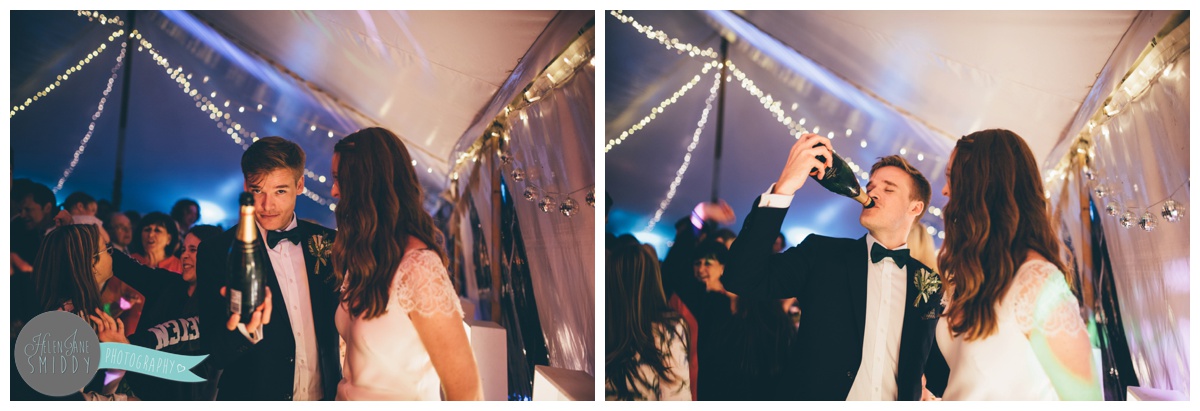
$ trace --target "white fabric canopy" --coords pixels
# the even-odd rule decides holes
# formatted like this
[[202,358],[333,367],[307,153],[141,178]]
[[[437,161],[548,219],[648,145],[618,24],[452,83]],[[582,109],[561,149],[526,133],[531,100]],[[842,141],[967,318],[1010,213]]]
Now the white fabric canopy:
[[557,12],[551,11],[196,11],[196,16],[334,96],[338,102],[361,112],[368,118],[404,137],[434,159],[433,170],[443,177],[447,174],[447,161],[455,144],[504,82]]

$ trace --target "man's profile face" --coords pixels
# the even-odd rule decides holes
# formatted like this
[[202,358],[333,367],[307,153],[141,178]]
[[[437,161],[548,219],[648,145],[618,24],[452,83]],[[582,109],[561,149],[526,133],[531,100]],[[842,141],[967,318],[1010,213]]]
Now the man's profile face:
[[19,205],[19,216],[26,221],[26,228],[32,229],[41,225],[49,215],[51,208],[50,204],[43,205],[39,204],[34,200],[32,195],[25,197]]
[[113,244],[123,247],[127,247],[132,242],[132,227],[129,218],[122,213],[114,212],[110,225],[114,231],[111,233]]
[[285,228],[292,219],[297,198],[304,191],[303,178],[297,178],[290,169],[279,168],[258,176],[257,181],[247,180],[244,185],[245,189],[253,195],[255,200],[255,220],[266,230],[280,230]]

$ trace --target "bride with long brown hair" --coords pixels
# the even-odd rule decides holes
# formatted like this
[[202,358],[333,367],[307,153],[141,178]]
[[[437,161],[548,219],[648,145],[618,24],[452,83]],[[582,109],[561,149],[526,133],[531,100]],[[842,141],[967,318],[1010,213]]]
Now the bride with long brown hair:
[[1073,289],[1072,273],[1059,256],[1059,239],[1048,212],[1042,181],[1032,152],[1019,136],[1008,130],[993,129],[976,132],[959,139],[947,165],[947,184],[942,193],[950,199],[945,208],[946,238],[937,263],[948,278],[946,310],[937,327],[937,342],[951,370],[943,398],[969,400],[1101,400],[1099,382],[1093,362],[1090,341]]
[[384,128],[367,128],[349,135],[336,144],[332,163],[334,182],[332,195],[340,200],[335,211],[338,231],[332,246],[332,265],[335,272],[343,276],[341,300],[336,317],[338,331],[347,344],[342,378],[337,391],[337,400],[438,400],[443,392],[448,400],[482,400],[481,383],[475,359],[464,328],[462,308],[446,271],[447,258],[442,248],[442,235],[427,212],[422,207],[422,191],[408,151],[396,135]]

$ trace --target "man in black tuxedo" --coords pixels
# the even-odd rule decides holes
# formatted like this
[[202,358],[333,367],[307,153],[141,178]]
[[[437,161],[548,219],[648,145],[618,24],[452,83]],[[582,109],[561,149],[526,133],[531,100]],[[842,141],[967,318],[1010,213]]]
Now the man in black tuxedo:
[[200,244],[197,259],[198,283],[196,293],[200,294],[200,325],[212,364],[221,370],[217,400],[334,400],[341,375],[338,334],[334,320],[338,299],[327,253],[336,231],[297,218],[294,212],[296,199],[303,191],[305,154],[298,145],[279,137],[266,137],[252,144],[242,156],[241,165],[245,179],[244,188],[255,196],[255,222],[259,230],[258,249],[270,261],[265,267],[267,298],[248,324],[241,324],[239,314],[230,314],[224,294],[227,274],[227,258],[237,227]]
[[[925,211],[931,196],[930,185],[923,175],[899,156],[884,157],[872,167],[867,192],[875,201],[874,207],[863,210],[859,220],[869,233],[858,240],[811,235],[782,254],[772,254],[772,248],[794,194],[811,175],[823,179],[825,167],[833,165],[829,140],[816,134],[805,134],[793,147],[779,180],[758,198],[731,250],[723,279],[726,289],[734,294],[779,299],[796,297],[802,313],[796,340],[792,367],[799,375],[798,400],[920,400],[923,392],[922,378],[928,361],[934,368],[946,367],[935,342],[935,328],[941,312],[941,286],[918,288],[914,276],[934,274],[932,270],[909,256],[906,243],[910,227]],[[930,387],[939,384],[930,373]]]

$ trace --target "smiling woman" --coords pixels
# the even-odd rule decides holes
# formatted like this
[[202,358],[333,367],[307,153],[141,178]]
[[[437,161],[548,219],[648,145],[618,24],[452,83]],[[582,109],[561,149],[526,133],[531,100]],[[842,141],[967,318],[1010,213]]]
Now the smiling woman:
[[134,240],[130,246],[130,256],[139,262],[148,266],[162,268],[177,273],[182,272],[181,262],[175,254],[179,246],[179,231],[177,223],[169,216],[160,212],[152,212],[142,217],[134,231]]

